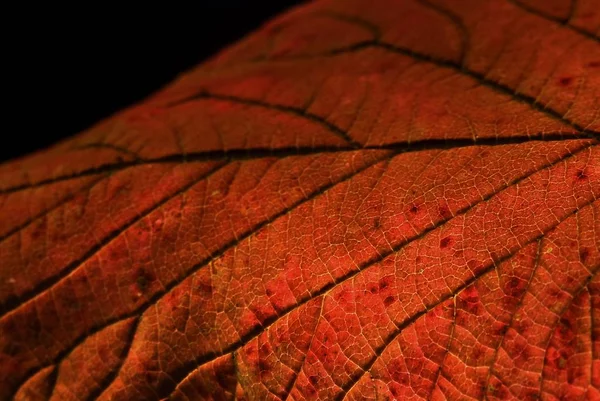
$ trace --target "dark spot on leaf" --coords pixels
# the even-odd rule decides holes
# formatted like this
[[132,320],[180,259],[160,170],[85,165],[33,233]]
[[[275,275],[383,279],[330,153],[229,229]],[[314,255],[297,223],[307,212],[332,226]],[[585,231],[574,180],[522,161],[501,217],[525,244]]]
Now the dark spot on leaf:
[[470,356],[471,360],[479,361],[478,362],[478,363],[482,363],[482,361],[480,361],[480,359],[484,354],[482,348],[478,347],[474,347],[474,348],[472,351]]
[[209,295],[212,294],[213,288],[209,283],[199,282],[197,286],[197,289],[200,293]]
[[451,241],[451,238],[449,237],[444,237],[440,242],[440,248],[446,248],[450,245]]
[[568,86],[572,81],[574,79],[571,77],[563,77],[559,79],[559,81],[560,85],[564,86]]
[[559,331],[561,336],[565,337],[569,336],[572,332],[572,327],[571,323],[568,319],[564,318],[561,318],[560,321]]
[[500,323],[499,325],[498,323],[496,330],[495,329],[496,334],[500,336],[504,336],[507,332],[509,328],[509,325],[504,323]]
[[596,68],[600,67],[600,60],[598,61],[593,61],[588,63],[588,66],[594,68]]
[[559,290],[561,289],[554,288],[550,288],[552,289],[548,290],[548,294],[553,303],[561,301],[564,297],[564,294]]
[[516,297],[520,295],[521,291],[521,280],[515,277],[514,277],[509,280],[508,281],[506,285],[506,293],[512,297]]
[[271,368],[271,366],[265,361],[261,359],[260,361],[259,359],[259,370],[262,372],[260,373],[265,373],[269,371]]
[[381,226],[381,222],[379,217],[376,217],[373,222],[373,225],[375,229],[379,229]]
[[379,280],[379,290],[385,290],[390,284],[391,280],[393,280],[393,278],[391,277],[385,277]]
[[589,177],[588,176],[585,171],[586,170],[578,170],[576,174],[576,178],[579,180],[585,180]]
[[413,204],[410,209],[409,209],[412,214],[416,214],[419,210],[419,207],[417,205]]
[[318,376],[312,375],[308,377],[308,379],[313,386],[317,386],[319,380]]
[[136,283],[139,290],[143,292],[147,290],[150,285],[155,278],[152,274],[142,269],[139,269],[137,273]]
[[583,248],[579,251],[580,257],[580,259],[582,263],[586,263],[590,253],[589,249],[585,248]]
[[444,204],[439,206],[439,213],[442,218],[447,219],[453,216],[450,210],[447,205]]
[[138,286],[142,291],[146,289],[148,284],[147,278],[144,276],[139,276],[136,280],[136,282]]
[[273,295],[273,291],[271,289],[267,288],[265,292],[266,292],[266,295],[270,297],[271,296]]
[[384,299],[384,305],[387,307],[394,303],[395,301],[395,297],[391,296],[389,296]]

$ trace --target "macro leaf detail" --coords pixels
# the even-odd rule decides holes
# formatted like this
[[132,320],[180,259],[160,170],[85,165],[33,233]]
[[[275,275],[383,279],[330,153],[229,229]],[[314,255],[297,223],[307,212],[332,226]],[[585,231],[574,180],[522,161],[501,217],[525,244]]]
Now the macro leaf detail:
[[279,400],[506,399],[525,400],[600,399],[600,63],[600,4],[594,0],[420,0],[325,0],[308,3],[289,11],[142,102],[47,150],[0,165],[0,400]]

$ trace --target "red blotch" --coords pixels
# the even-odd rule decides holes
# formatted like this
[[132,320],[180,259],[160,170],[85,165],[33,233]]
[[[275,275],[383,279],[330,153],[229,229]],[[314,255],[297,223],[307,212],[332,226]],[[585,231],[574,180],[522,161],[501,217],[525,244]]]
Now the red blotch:
[[508,281],[505,286],[505,293],[510,296],[513,297],[517,297],[522,293],[523,287],[523,281],[516,277],[514,277],[509,280]]
[[562,319],[561,317],[559,326],[556,334],[557,334],[558,338],[564,342],[564,343],[568,343],[572,341],[573,340],[575,335],[574,334],[572,325],[569,319],[563,318]]
[[564,86],[568,86],[573,80],[573,78],[571,77],[563,77],[559,79],[559,81],[560,85]]
[[452,214],[449,208],[446,204],[443,204],[439,206],[438,210],[441,217],[445,219],[448,219],[452,217]]
[[502,322],[497,321],[492,324],[492,332],[499,336],[504,336],[508,330],[509,327],[510,326]]
[[270,373],[271,367],[269,363],[263,360],[259,360],[259,370],[262,378],[263,377],[264,378],[266,376]]
[[577,181],[578,180],[585,180],[589,178],[585,170],[578,170],[576,174]]
[[389,276],[380,279],[379,284],[379,289],[380,291],[385,289],[389,287],[393,280],[393,277]]
[[388,371],[392,379],[396,382],[402,384],[406,384],[410,381],[407,373],[403,371],[403,365],[398,359],[393,359],[388,366]]
[[590,253],[589,249],[585,248],[583,248],[579,251],[580,257],[580,259],[582,263],[586,263],[588,258],[589,258]]
[[479,306],[479,296],[477,288],[473,284],[463,290],[460,296],[457,300],[457,303],[460,309],[462,309],[474,315],[478,315],[480,311]]
[[591,61],[593,62],[589,62],[588,65],[589,67],[596,68],[600,67],[600,61]]
[[368,289],[368,291],[372,294],[374,294],[378,292],[379,290],[379,286],[376,284],[369,284]]
[[199,295],[207,296],[211,296],[213,292],[213,288],[211,284],[208,282],[206,282],[201,281],[197,284],[196,288],[199,293]]
[[444,237],[440,242],[440,248],[446,248],[451,245],[452,239],[450,237]]

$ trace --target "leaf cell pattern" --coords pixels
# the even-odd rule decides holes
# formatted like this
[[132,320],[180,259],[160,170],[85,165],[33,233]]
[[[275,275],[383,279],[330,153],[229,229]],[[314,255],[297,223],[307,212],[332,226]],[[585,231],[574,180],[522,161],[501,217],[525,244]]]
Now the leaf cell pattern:
[[525,400],[600,399],[600,67],[600,6],[596,0],[405,0],[401,1],[321,0],[295,8],[145,100],[49,150],[0,165],[0,399],[27,400],[405,400]]

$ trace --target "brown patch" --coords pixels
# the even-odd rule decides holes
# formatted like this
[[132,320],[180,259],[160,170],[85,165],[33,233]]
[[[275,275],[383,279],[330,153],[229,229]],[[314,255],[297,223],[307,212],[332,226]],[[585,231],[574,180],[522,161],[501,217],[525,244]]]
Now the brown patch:
[[262,375],[263,374],[267,373],[270,371],[271,367],[267,362],[263,360],[259,360],[259,369]]
[[136,284],[138,288],[141,292],[145,292],[149,287],[155,279],[155,276],[151,273],[143,269],[138,269],[136,273]]

